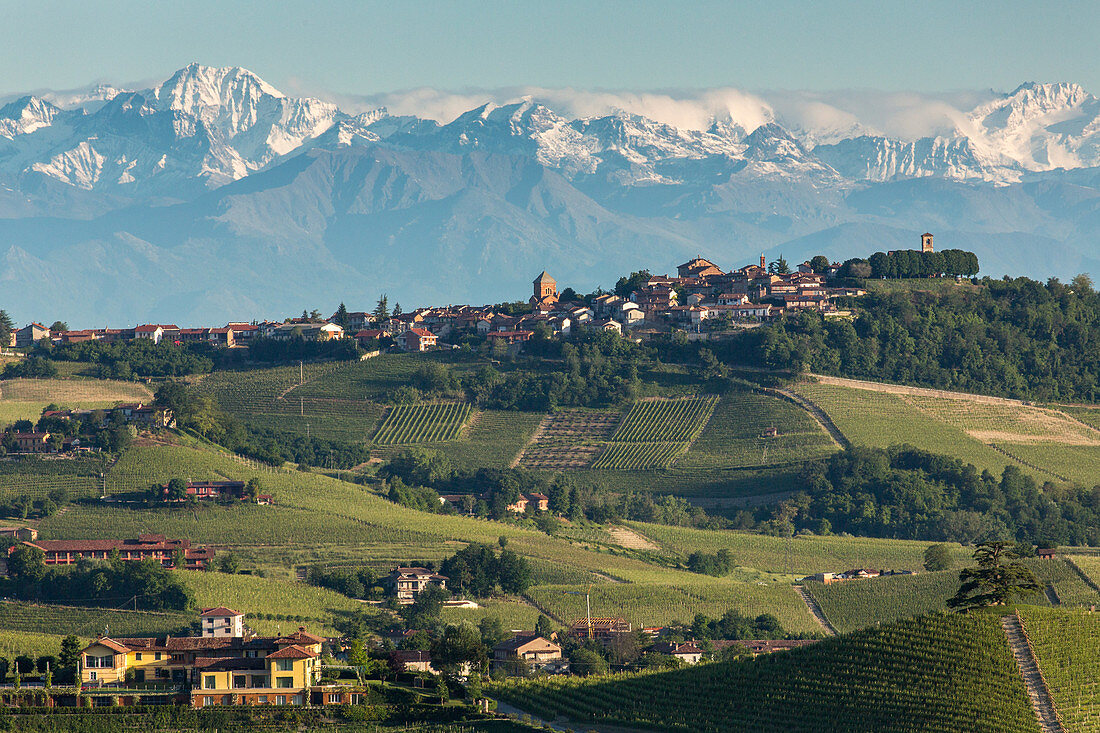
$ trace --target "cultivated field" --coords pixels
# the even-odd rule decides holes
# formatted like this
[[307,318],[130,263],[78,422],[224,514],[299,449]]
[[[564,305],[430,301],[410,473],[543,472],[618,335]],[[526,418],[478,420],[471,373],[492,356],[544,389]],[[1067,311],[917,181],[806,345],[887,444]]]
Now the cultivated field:
[[[820,628],[790,584],[779,583],[771,584],[745,583],[695,576],[678,585],[655,583],[605,583],[592,586],[590,599],[593,617],[622,616],[637,627],[681,622],[690,624],[696,612],[717,618],[733,607],[749,617],[769,612],[777,617],[785,630],[793,632],[817,632]],[[538,607],[567,625],[586,616],[585,593],[589,588],[585,585],[545,585],[530,589],[527,595]]]
[[371,442],[381,445],[408,444],[446,441],[455,439],[458,435],[470,414],[471,408],[468,403],[426,403],[410,405],[396,405],[388,409],[382,423]]
[[998,475],[1006,465],[1016,465],[1041,481],[1067,479],[1089,486],[1097,482],[1095,469],[1100,460],[1100,434],[1065,413],[1050,409],[1006,402],[995,404],[964,398],[952,399],[921,394],[899,394],[827,384],[797,384],[793,389],[814,402],[826,412],[842,432],[854,443],[882,447],[905,443],[927,450],[955,457]]
[[[145,611],[119,610],[108,608],[39,605],[6,601],[0,603],[0,629],[10,632],[17,631],[56,635],[72,634],[83,637],[94,637],[108,629],[113,636],[178,635],[190,633],[191,623],[198,621],[197,615],[184,613],[161,613]],[[124,603],[127,599],[118,599],[117,603]]]
[[620,412],[575,409],[558,411],[545,416],[534,435],[531,443],[525,446],[516,464],[525,468],[541,470],[564,470],[588,467],[599,453],[618,425],[623,416]]
[[560,677],[510,681],[492,686],[492,695],[548,720],[564,715],[577,730],[589,722],[668,731],[970,731],[984,733],[1034,733],[1038,728],[1023,685],[996,616],[974,614],[928,616],[825,640],[814,645],[753,660],[702,665],[678,671],[595,678]]
[[153,396],[149,389],[138,383],[107,380],[85,379],[15,379],[0,381],[0,428],[21,419],[38,420],[42,411],[50,404],[77,409],[95,409],[111,407],[121,402],[150,402]]
[[[730,468],[759,467],[794,463],[826,456],[836,450],[836,446],[817,422],[801,408],[776,397],[751,393],[732,393],[721,398],[704,430],[677,463],[678,468],[705,472]],[[773,427],[778,434],[767,438],[764,432]]]
[[1057,609],[1053,610],[1021,608],[1020,615],[1066,730],[1073,732],[1100,731],[1100,685],[1096,682],[1100,675],[1100,616],[1090,612]]
[[78,459],[63,459],[31,457],[0,459],[0,501],[21,497],[39,499],[54,495],[72,499],[99,496],[102,484],[100,475],[107,467],[106,461],[98,456]]
[[635,402],[611,438],[616,442],[692,442],[703,429],[710,417],[719,398],[710,397],[672,399],[652,399]]
[[608,444],[591,466],[598,469],[644,470],[658,468],[666,468],[687,449],[688,443],[659,443],[655,442],[637,443],[621,443],[617,442]]

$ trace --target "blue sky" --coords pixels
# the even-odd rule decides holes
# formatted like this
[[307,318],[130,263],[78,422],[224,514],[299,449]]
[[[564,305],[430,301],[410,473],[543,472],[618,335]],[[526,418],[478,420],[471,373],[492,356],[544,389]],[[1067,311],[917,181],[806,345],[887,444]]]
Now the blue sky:
[[0,94],[44,88],[66,89],[101,80],[119,83],[162,78],[188,62],[245,66],[288,93],[368,94],[419,87],[456,90],[524,85],[594,89],[692,89],[727,86],[750,89],[1010,90],[1023,81],[1075,81],[1100,94],[1095,32],[1100,25],[1100,3],[968,2],[786,2],[654,2],[647,0],[556,2],[546,0],[458,2],[333,0],[329,2],[218,0],[183,0],[179,2],[0,0]]

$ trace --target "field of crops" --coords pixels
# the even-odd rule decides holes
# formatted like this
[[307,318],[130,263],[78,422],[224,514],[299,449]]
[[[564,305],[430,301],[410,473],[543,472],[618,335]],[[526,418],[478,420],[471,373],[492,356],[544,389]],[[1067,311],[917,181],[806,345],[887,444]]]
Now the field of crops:
[[518,462],[519,466],[535,470],[564,470],[588,467],[594,458],[601,452],[622,418],[622,412],[583,409],[559,410],[545,416],[541,422],[530,444],[525,446]]
[[666,468],[687,449],[688,443],[621,443],[617,442],[608,444],[592,464],[592,468],[636,470],[659,468]]
[[920,394],[892,394],[829,384],[799,384],[794,388],[825,410],[844,434],[855,443],[885,447],[893,444],[908,443],[917,447],[955,457],[998,474],[1009,464],[1015,465],[1042,481],[1065,479],[1086,486],[1094,485],[1100,472],[1100,431],[1080,420],[1080,411],[1065,410],[1009,403],[992,403]]
[[[800,408],[786,401],[766,395],[749,393],[732,393],[721,398],[705,429],[677,463],[677,467],[702,472],[731,468],[788,464],[826,456],[837,449],[828,435],[810,415]],[[773,437],[763,437],[768,428],[774,428],[779,433]]]
[[86,406],[112,406],[118,402],[148,402],[152,400],[152,392],[144,385],[138,383],[110,380],[84,379],[14,379],[0,381],[0,401],[27,402],[51,402],[67,407]]
[[[633,522],[627,522],[642,534],[656,542],[666,551],[685,557],[693,551],[715,552],[720,549],[728,549],[735,565],[802,576],[824,571],[861,567],[888,568],[900,570],[922,570],[923,554],[929,543],[916,541],[807,535],[788,539],[733,531],[703,530]],[[961,566],[969,562],[973,550],[957,545],[949,545],[956,565]]]
[[698,436],[708,421],[718,400],[717,396],[696,398],[643,400],[636,402],[619,425],[612,438],[616,442],[690,442]]
[[448,607],[443,609],[442,616],[444,623],[455,623],[468,622],[476,624],[482,619],[495,617],[500,619],[506,630],[532,630],[540,614],[539,610],[528,604],[520,601],[500,600],[478,600],[480,608],[470,609]]
[[[606,583],[593,585],[590,591],[593,616],[622,616],[637,627],[669,624],[676,621],[690,623],[694,615],[701,612],[716,618],[732,608],[750,617],[769,612],[779,619],[785,630],[793,632],[813,632],[821,630],[792,587],[784,583],[769,584],[743,583],[695,576],[699,580],[688,578],[681,584],[649,583]],[[540,608],[566,625],[584,616],[586,585],[547,585],[530,588],[526,595]]]
[[37,420],[48,404],[56,404],[69,408],[93,409],[111,407],[120,402],[150,402],[153,394],[143,385],[137,383],[108,380],[82,379],[16,379],[0,381],[0,428],[21,419]]
[[96,457],[81,459],[46,459],[34,457],[25,457],[0,461],[0,502],[19,496],[28,496],[34,498],[44,498],[56,491],[70,499],[99,496],[101,486],[100,475],[108,465],[102,458]]
[[197,615],[181,613],[161,613],[103,608],[45,605],[11,602],[0,602],[0,629],[4,630],[66,635],[71,634],[84,637],[92,637],[102,633],[107,629],[114,636],[133,636],[170,634],[177,635],[187,633],[191,623],[198,620]]
[[422,403],[424,404],[396,405],[389,408],[378,430],[371,441],[376,444],[385,445],[438,442],[453,440],[457,437],[470,414],[471,406],[467,403]]
[[[16,656],[24,654],[35,657],[48,655],[59,656],[63,635],[3,629],[0,633],[0,656],[10,661]],[[80,637],[82,645],[91,640],[90,636]]]
[[580,723],[593,722],[670,731],[897,731],[963,731],[987,733],[1033,733],[1039,729],[997,618],[984,615],[935,615],[901,622],[822,641],[812,646],[752,660],[702,665],[678,671],[599,678],[545,678],[540,680],[510,681],[492,686],[491,695],[549,720],[561,715]]
[[481,467],[508,467],[537,428],[543,417],[541,413],[495,410],[478,410],[470,418],[463,436],[458,440],[431,446],[435,450],[445,454],[455,467],[474,469]]
[[1100,431],[1100,407],[1072,406],[1054,405],[1055,408],[1088,425]]
[[[216,572],[180,571],[185,584],[194,593],[197,607],[225,606],[249,614],[276,614],[323,620],[312,624],[315,629],[321,622],[327,630],[335,614],[365,607],[360,603],[333,591],[300,583],[292,583],[245,575],[228,575]],[[260,619],[246,617],[246,622],[258,630],[263,627]],[[283,622],[284,634],[299,624]]]
[[1100,616],[1094,613],[1059,609],[1040,609],[1020,608],[1020,614],[1042,671],[1067,731],[1074,733],[1100,730],[1100,650]]
[[[831,385],[806,383],[796,385],[793,389],[811,400],[824,410],[848,439],[857,444],[882,447],[900,444],[909,444],[922,449],[958,458],[983,470],[987,469],[999,476],[1005,466],[1015,462],[957,428],[919,410],[906,402],[898,395]],[[1050,477],[1040,474],[1035,474],[1042,480]]]
[[804,582],[804,588],[817,602],[828,621],[840,634],[882,623],[887,623],[931,612],[945,610],[945,603],[956,591],[959,586],[957,569],[906,576],[893,576],[842,582],[825,585],[811,581]]

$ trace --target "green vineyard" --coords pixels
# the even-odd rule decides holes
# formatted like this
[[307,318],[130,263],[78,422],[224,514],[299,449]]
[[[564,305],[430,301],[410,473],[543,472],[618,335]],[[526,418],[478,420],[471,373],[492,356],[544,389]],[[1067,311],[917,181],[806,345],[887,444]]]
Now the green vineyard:
[[688,443],[609,443],[593,463],[592,468],[599,469],[603,468],[628,470],[636,469],[666,468],[687,449]]
[[615,442],[690,442],[696,438],[705,426],[719,398],[713,396],[699,398],[644,400],[635,403],[611,438]]
[[411,405],[396,405],[390,409],[373,438],[372,442],[379,445],[396,445],[454,440],[459,434],[471,411],[469,403],[427,403]]
[[[195,615],[182,613],[161,613],[103,608],[45,605],[10,602],[0,602],[0,630],[93,637],[108,630],[113,636],[171,635],[182,635],[190,633],[191,624],[198,619]],[[128,599],[119,599],[120,604]]]
[[1052,610],[1021,608],[1020,615],[1050,691],[1067,731],[1076,732],[1100,731],[1100,686],[1096,683],[1100,674],[1100,616],[1086,611]]
[[753,660],[702,665],[679,671],[622,675],[612,678],[552,678],[501,683],[492,687],[493,696],[548,720],[562,715],[578,722],[577,730],[589,722],[668,731],[833,731],[1030,733],[1039,730],[1023,684],[996,616],[934,615],[888,625]]

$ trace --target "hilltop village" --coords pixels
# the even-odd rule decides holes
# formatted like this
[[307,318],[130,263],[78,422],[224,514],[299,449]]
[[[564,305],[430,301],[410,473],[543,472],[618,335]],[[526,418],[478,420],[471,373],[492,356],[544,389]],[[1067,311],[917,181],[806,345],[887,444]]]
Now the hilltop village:
[[391,311],[383,300],[372,312],[342,310],[327,318],[306,314],[281,321],[231,322],[221,327],[182,328],[173,324],[143,324],[135,327],[70,330],[33,323],[10,333],[8,346],[22,348],[46,341],[59,345],[97,341],[105,343],[143,339],[183,344],[204,343],[223,348],[244,347],[256,339],[323,341],[354,338],[365,349],[388,343],[408,351],[424,351],[471,333],[508,345],[526,342],[540,331],[550,335],[569,336],[574,329],[587,328],[626,334],[638,339],[679,329],[702,339],[709,333],[760,324],[794,310],[810,310],[841,318],[849,314],[836,305],[836,298],[863,296],[864,289],[833,285],[842,266],[820,257],[800,264],[791,272],[783,260],[767,264],[762,254],[759,262],[727,272],[701,256],[679,265],[675,276],[637,272],[620,282],[613,293],[598,291],[581,297],[570,288],[559,289],[559,283],[545,270],[533,282],[533,293],[527,301],[493,306],[452,305],[419,307],[406,312],[397,307]]

